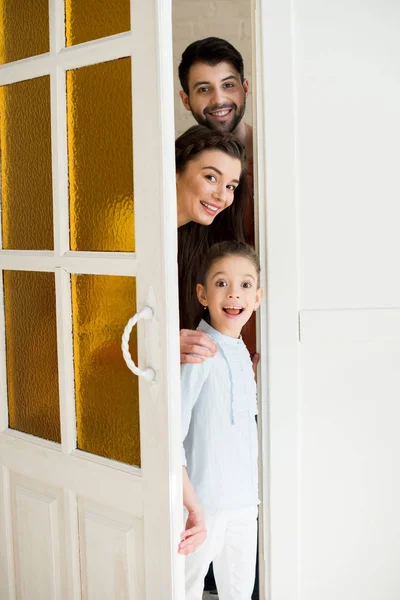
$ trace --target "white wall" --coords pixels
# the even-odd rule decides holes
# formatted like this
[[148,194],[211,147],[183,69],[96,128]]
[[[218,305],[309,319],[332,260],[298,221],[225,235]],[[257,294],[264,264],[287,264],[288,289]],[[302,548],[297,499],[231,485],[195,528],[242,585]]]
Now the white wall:
[[400,596],[400,477],[400,283],[399,268],[400,246],[400,166],[400,3],[390,0],[343,0],[328,2],[317,0],[293,0],[293,47],[297,217],[298,221],[298,272],[300,323],[300,391],[298,404],[299,480],[299,598],[305,600],[398,600]]
[[191,113],[184,109],[179,96],[180,85],[177,73],[182,53],[188,45],[194,41],[211,36],[220,37],[229,41],[243,56],[245,71],[245,76],[249,79],[250,91],[247,102],[245,119],[247,123],[252,124],[252,59],[251,36],[251,0],[173,0],[173,42],[175,86],[175,128],[178,136],[195,123]]

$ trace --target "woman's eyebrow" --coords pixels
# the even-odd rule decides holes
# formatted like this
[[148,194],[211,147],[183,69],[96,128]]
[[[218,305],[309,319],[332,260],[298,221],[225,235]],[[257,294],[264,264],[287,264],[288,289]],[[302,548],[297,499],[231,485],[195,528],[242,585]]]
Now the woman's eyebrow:
[[[203,170],[210,169],[214,171],[221,176],[222,176],[222,172],[218,169],[216,167],[209,165],[211,166],[206,166],[201,169]],[[235,179],[232,179],[232,181],[238,184],[239,184],[239,180]]]

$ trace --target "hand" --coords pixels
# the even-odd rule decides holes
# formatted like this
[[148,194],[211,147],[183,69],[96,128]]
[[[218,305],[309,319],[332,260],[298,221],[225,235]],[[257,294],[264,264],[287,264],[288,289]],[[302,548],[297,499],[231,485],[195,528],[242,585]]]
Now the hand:
[[182,555],[187,555],[195,551],[203,542],[206,538],[207,534],[203,510],[200,508],[189,512],[188,518],[187,518],[185,531],[181,535],[181,541],[178,547],[178,553]]
[[258,364],[260,360],[260,356],[258,353],[254,353],[251,358],[252,362],[253,369],[256,382],[257,382],[257,370]]
[[[180,331],[180,363],[203,363],[206,359],[214,356],[217,351],[217,347],[215,344],[207,334],[199,330],[188,330],[184,329]],[[193,354],[197,355],[199,356],[193,356]]]

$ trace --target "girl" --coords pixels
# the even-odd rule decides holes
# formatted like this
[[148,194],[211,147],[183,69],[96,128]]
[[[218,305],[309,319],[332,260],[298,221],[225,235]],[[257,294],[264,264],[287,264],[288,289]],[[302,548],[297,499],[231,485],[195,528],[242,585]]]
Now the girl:
[[259,286],[259,261],[253,249],[242,242],[222,242],[212,246],[206,256],[196,289],[198,300],[204,311],[204,317],[198,328],[207,333],[218,347],[216,355],[201,364],[182,364],[181,379],[184,503],[188,513],[186,528],[179,546],[179,552],[186,555],[186,600],[201,600],[205,575],[212,560],[220,600],[250,600],[254,584],[257,535],[257,515],[258,495],[257,472],[256,386],[250,356],[240,336],[242,328],[260,304],[263,293]]

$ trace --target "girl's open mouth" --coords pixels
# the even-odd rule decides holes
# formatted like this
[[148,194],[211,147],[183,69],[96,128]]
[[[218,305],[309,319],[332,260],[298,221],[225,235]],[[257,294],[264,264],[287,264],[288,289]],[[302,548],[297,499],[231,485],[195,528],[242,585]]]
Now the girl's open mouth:
[[224,307],[223,310],[225,313],[231,316],[237,316],[243,312],[244,308],[242,307]]

